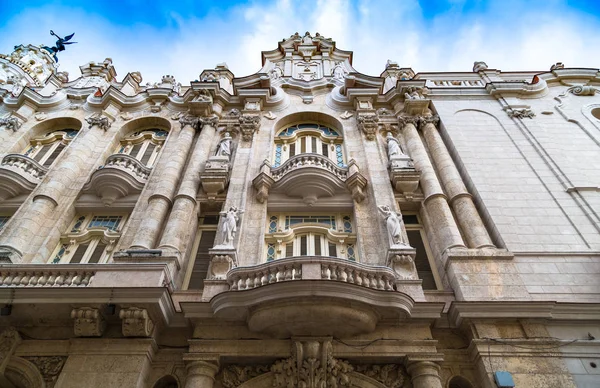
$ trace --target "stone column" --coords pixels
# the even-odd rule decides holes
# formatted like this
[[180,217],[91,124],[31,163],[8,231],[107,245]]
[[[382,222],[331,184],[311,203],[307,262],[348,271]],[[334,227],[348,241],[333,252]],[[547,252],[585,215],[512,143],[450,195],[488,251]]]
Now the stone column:
[[182,128],[175,142],[166,144],[164,152],[172,156],[165,164],[160,174],[161,179],[156,191],[150,196],[145,212],[145,216],[139,228],[136,232],[132,243],[130,249],[149,249],[154,248],[171,203],[176,188],[194,138],[195,128],[198,124],[198,119],[191,117],[185,117],[180,120]]
[[218,365],[212,362],[197,360],[186,362],[186,368],[187,374],[185,388],[212,388],[214,383],[215,376],[219,369]]
[[449,248],[465,246],[444,193],[435,172],[424,145],[415,125],[418,121],[418,117],[409,116],[400,119],[403,126],[403,132],[408,150],[408,152],[413,160],[416,169],[421,171],[420,185],[424,195],[424,199],[423,203],[431,217],[433,228],[437,237],[436,243],[442,252]]
[[214,136],[216,132],[215,128],[218,121],[218,117],[199,118],[202,128],[200,134],[196,142],[185,171],[180,185],[177,194],[174,199],[174,203],[158,248],[161,249],[173,249],[179,254],[185,251],[185,243],[190,232],[189,227],[192,217],[196,216],[195,208],[197,203],[196,198],[199,189],[200,181],[200,175],[211,152],[211,148]]
[[413,388],[442,388],[441,378],[439,374],[440,370],[440,366],[436,363],[431,361],[409,361],[407,364],[407,371],[411,378]]
[[420,123],[430,154],[436,167],[443,185],[449,198],[449,201],[469,247],[474,248],[494,247],[490,237],[476,208],[471,195],[464,184],[459,172],[454,163],[447,148],[436,127],[439,120],[437,116],[421,117]]

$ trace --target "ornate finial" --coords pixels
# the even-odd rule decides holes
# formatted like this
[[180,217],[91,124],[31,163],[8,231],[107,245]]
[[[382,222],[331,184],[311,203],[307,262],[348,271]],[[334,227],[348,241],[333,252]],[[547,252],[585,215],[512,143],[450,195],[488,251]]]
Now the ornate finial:
[[59,39],[55,42],[56,46],[52,47],[43,46],[42,48],[48,51],[54,58],[58,63],[57,53],[66,49],[66,45],[77,43],[78,42],[69,42],[69,41],[74,35],[74,33],[73,33],[62,38],[56,34],[51,29],[50,34],[54,36]]
[[473,68],[473,72],[479,73],[477,72],[485,70],[489,69],[488,68],[488,66],[485,62],[481,61],[475,61],[474,64]]

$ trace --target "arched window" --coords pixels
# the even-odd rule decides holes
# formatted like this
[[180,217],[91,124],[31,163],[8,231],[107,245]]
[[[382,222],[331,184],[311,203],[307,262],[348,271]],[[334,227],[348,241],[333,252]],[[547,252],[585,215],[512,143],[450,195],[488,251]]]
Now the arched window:
[[61,237],[61,242],[54,252],[50,259],[50,263],[56,264],[73,263],[86,263],[93,264],[106,262],[109,256],[120,237],[121,231],[128,215],[120,214],[103,215],[95,214],[77,215],[70,225],[69,232],[65,234]]
[[265,238],[266,244],[266,260],[269,261],[281,258],[299,256],[328,256],[348,259],[354,261],[358,260],[355,245],[356,239],[350,214],[269,214]]
[[340,167],[345,167],[345,158],[343,150],[343,138],[337,131],[328,127],[314,123],[304,123],[287,127],[279,132],[275,138],[274,144],[273,167],[278,167],[294,156],[307,153],[321,155],[330,159]]
[[159,129],[147,129],[135,132],[129,135],[121,141],[120,147],[117,153],[129,155],[141,162],[144,165],[148,167],[152,167],[156,160],[158,154],[167,136],[167,132]]
[[30,146],[25,150],[23,154],[36,161],[44,167],[48,167],[53,164],[56,159],[72,140],[77,135],[78,131],[73,129],[63,129],[50,132],[43,136],[33,138],[30,142]]

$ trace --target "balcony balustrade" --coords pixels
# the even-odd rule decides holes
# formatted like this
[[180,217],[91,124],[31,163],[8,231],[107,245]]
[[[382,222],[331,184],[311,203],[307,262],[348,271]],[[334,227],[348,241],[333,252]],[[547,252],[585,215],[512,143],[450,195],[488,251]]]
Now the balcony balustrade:
[[31,192],[41,181],[49,169],[43,166],[33,159],[21,154],[9,154],[4,157],[0,163],[0,200],[4,200],[12,198],[18,195]]

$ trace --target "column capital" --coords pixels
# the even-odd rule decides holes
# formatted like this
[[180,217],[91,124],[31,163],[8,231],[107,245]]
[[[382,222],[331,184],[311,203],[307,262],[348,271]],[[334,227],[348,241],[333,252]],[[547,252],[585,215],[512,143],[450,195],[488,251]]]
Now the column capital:
[[440,375],[441,367],[437,362],[424,360],[413,360],[411,361],[408,357],[406,364],[407,371],[413,381],[420,378],[430,376],[435,378],[440,379]]
[[433,124],[433,126],[437,127],[439,122],[439,116],[437,115],[433,115],[429,116],[420,116],[419,119],[419,125],[420,129],[424,128],[425,125],[429,124]]
[[[206,117],[200,117],[198,120],[199,126],[203,127],[206,126],[216,127],[219,121],[219,120],[218,116],[214,115]],[[202,128],[197,128],[200,129]]]
[[260,115],[258,114],[244,113],[239,116],[239,122],[240,128],[242,135],[243,141],[251,141],[254,134],[260,127]]
[[185,364],[188,377],[196,375],[199,376],[205,376],[213,379],[218,372],[220,368],[218,360],[214,359],[207,359],[203,360],[199,359],[185,359],[188,357],[184,357]]
[[419,121],[419,116],[409,116],[401,115],[403,116],[399,116],[398,119],[399,124],[403,127],[407,125],[408,124],[412,124],[416,127],[418,125]]
[[357,116],[358,127],[366,136],[367,140],[374,140],[376,132],[378,128],[379,117],[376,112],[365,112],[365,113],[358,111]]

